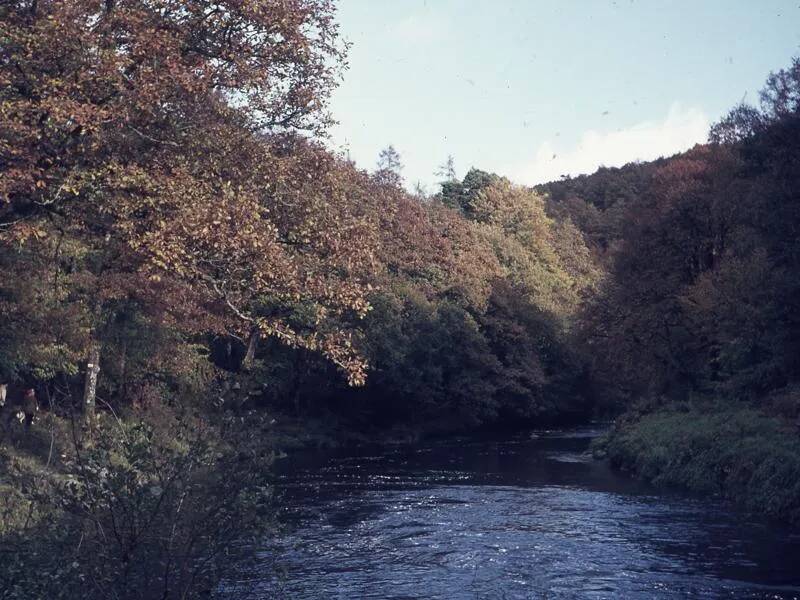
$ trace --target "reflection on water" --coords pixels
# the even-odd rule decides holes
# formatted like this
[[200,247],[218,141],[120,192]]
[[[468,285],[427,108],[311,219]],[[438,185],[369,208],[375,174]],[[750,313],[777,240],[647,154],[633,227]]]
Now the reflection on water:
[[[800,598],[800,536],[744,515],[732,513],[711,500],[657,491],[613,472],[586,454],[592,432],[579,431],[567,433],[545,433],[503,441],[452,441],[378,451],[293,459],[280,466],[286,534],[259,554],[264,564],[228,584],[222,598],[244,597],[241,590],[255,588],[256,596],[306,599],[409,598]],[[275,561],[285,572],[280,578],[273,575]]]

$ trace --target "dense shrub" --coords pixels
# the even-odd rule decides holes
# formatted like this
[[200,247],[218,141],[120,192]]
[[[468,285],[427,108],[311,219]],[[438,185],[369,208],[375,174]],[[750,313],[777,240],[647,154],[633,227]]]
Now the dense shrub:
[[60,468],[55,472],[6,451],[8,489],[2,534],[3,559],[0,563],[0,599],[105,598],[193,598],[212,589],[226,568],[247,558],[238,548],[262,534],[270,522],[270,490],[266,474],[272,457],[252,434],[259,429],[250,427],[247,437],[224,427],[213,429],[186,416],[173,419],[169,435],[143,421],[109,424],[90,441],[70,447],[69,439],[58,438]]
[[620,426],[603,442],[611,463],[659,485],[676,485],[703,493],[718,494],[743,506],[773,516],[800,523],[800,437],[779,419],[766,416],[756,408],[734,405],[727,406],[716,405],[699,408],[682,405],[671,405]]

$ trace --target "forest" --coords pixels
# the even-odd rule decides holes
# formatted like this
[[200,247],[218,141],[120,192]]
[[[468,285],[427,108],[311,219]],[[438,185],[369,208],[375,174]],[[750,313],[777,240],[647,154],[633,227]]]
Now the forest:
[[293,446],[341,444],[358,440],[397,440],[615,420],[610,432],[595,443],[594,454],[646,480],[715,493],[796,524],[800,521],[800,58],[769,75],[757,105],[740,104],[710,130],[707,143],[675,156],[527,188],[476,167],[458,180],[450,160],[435,194],[408,192],[399,169],[402,158],[389,146],[373,170],[364,170],[327,145],[328,101],[347,63],[331,0],[97,0],[14,0],[0,5],[0,384],[0,598],[193,598],[210,591],[233,564],[246,560],[246,542],[271,531],[276,503],[269,474],[276,454]]

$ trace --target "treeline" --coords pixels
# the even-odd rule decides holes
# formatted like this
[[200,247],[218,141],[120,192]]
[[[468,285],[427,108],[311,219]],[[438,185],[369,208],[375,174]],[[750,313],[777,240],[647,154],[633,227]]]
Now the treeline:
[[796,58],[790,67],[769,76],[759,107],[739,106],[710,130],[710,142],[669,159],[599,171],[594,175],[542,185],[540,191],[549,193],[549,210],[578,222],[609,272],[599,293],[586,305],[580,324],[592,361],[596,388],[610,404],[623,408],[642,398],[685,399],[691,397],[717,397],[768,404],[794,418],[800,408],[797,385],[800,374],[800,295],[800,195],[800,63]]
[[[711,143],[675,157],[528,189],[474,168],[459,182],[449,164],[436,195],[411,194],[403,188],[397,153],[388,148],[375,171],[367,172],[327,149],[322,137],[332,120],[325,106],[346,61],[330,0],[97,0],[17,0],[0,5],[0,384],[9,383],[0,444],[0,547],[12,549],[0,564],[0,597],[187,597],[213,588],[245,541],[270,523],[268,471],[277,421],[320,422],[374,435],[440,433],[485,426],[547,425],[625,411],[631,420],[673,402],[742,402],[785,419],[798,416],[798,362],[800,63],[770,77],[759,109],[741,106],[711,131]],[[29,432],[15,425],[21,394],[39,399],[41,419]]]
[[[571,343],[578,309],[599,284],[602,274],[580,231],[569,220],[548,215],[543,196],[494,175],[472,170],[462,182],[448,174],[438,195],[424,199],[403,190],[396,154],[386,153],[376,172],[365,172],[325,147],[321,137],[330,122],[325,103],[344,66],[346,45],[340,40],[330,1],[17,0],[0,6],[0,383],[9,383],[0,446],[0,543],[9,556],[0,563],[0,597],[187,597],[211,589],[245,542],[270,525],[268,473],[276,417],[346,421],[348,428],[370,432],[403,427],[408,434],[452,431],[487,424],[549,423],[584,418],[590,413],[586,364]],[[38,398],[41,409],[31,432],[15,425],[20,393]]]
[[591,369],[592,389],[599,409],[622,414],[608,439],[597,448],[617,465],[656,482],[687,486],[699,491],[724,495],[751,508],[795,522],[800,522],[800,209],[800,60],[795,59],[790,66],[769,76],[757,107],[741,105],[710,129],[709,143],[668,159],[599,171],[593,175],[543,185],[539,191],[549,194],[548,211],[579,223],[607,273],[599,292],[584,306],[578,328]]
[[[165,401],[192,402],[227,371],[250,371],[262,388],[265,402],[284,402],[306,410],[326,396],[331,411],[356,403],[372,420],[440,423],[443,429],[472,425],[501,416],[551,419],[586,413],[581,363],[566,341],[581,298],[598,283],[599,273],[579,231],[567,221],[548,217],[542,197],[498,177],[473,170],[464,181],[444,181],[441,194],[422,202],[404,191],[392,164],[373,173],[363,172],[312,140],[329,122],[323,107],[343,56],[329,2],[200,3],[15,2],[3,9],[0,219],[3,269],[0,374],[36,389],[49,405],[81,410],[91,422],[97,396],[111,408]],[[348,392],[342,381],[363,389]]]
[[585,419],[591,412],[584,361],[571,345],[574,317],[585,295],[598,284],[600,273],[579,231],[570,223],[547,216],[543,197],[498,177],[472,169],[462,181],[445,181],[439,194],[423,202],[378,176],[377,185],[368,196],[377,210],[379,236],[378,265],[368,313],[360,325],[359,348],[369,364],[365,386],[347,388],[313,356],[275,345],[261,354],[264,379],[280,382],[270,392],[272,405],[292,399],[295,411],[316,414],[327,412],[349,420],[355,428],[403,426],[410,434],[453,431],[488,424],[519,426]]

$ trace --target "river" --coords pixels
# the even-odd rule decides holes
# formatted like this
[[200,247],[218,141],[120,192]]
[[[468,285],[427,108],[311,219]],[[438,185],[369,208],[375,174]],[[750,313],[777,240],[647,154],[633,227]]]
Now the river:
[[225,585],[224,599],[244,598],[248,587],[256,596],[294,599],[531,598],[800,598],[800,534],[731,509],[716,500],[656,489],[614,471],[587,453],[593,430],[530,433],[510,439],[459,439],[388,448],[295,456],[278,464],[284,534],[259,551],[256,565]]

